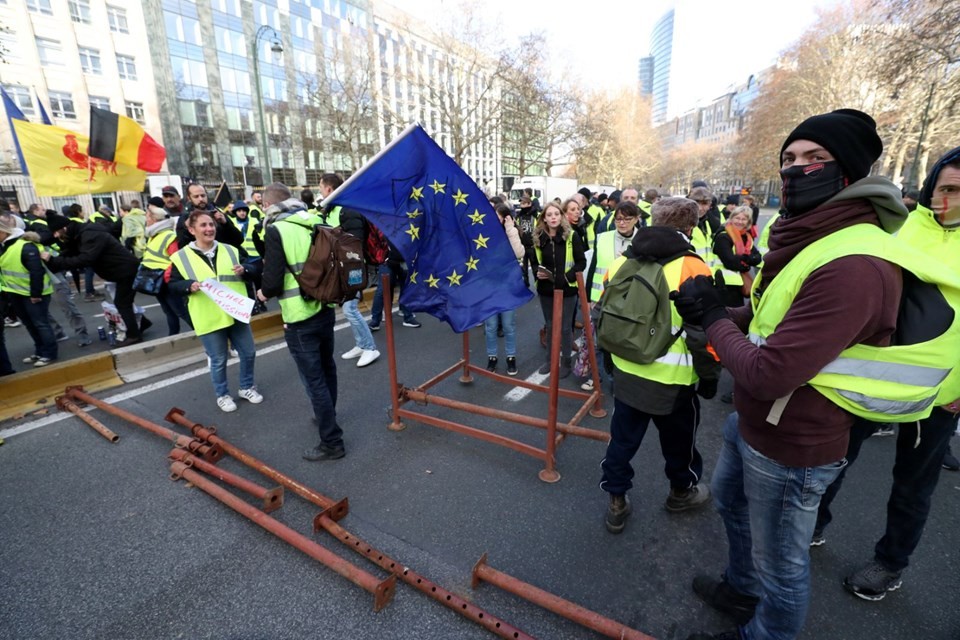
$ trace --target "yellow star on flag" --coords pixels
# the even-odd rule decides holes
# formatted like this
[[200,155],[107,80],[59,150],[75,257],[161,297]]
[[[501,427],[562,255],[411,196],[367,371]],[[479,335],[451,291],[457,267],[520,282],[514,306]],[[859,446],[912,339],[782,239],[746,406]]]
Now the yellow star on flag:
[[422,199],[422,192],[425,187],[413,187],[410,198],[416,200]]
[[472,225],[478,224],[482,224],[485,214],[481,214],[477,208],[474,213],[468,216],[472,221]]
[[414,219],[424,214],[418,209],[413,210],[415,211],[409,212],[408,211],[407,216],[412,219]]
[[413,271],[410,276],[409,279],[410,283],[416,284],[417,282],[418,273],[417,271]]
[[475,242],[478,249],[482,247],[483,248],[487,248],[487,241],[491,238],[484,237],[481,232],[477,238],[472,241]]
[[452,196],[456,204],[466,204],[467,198],[467,194],[463,193],[459,188],[457,193]]
[[468,271],[473,270],[477,270],[477,266],[479,259],[474,257],[470,257],[470,259],[465,263]]
[[404,231],[411,237],[411,240],[415,240],[419,239],[419,227],[415,226],[411,222],[410,228]]
[[438,288],[439,279],[435,277],[431,274],[426,281],[426,282],[429,286],[434,288]]
[[429,185],[432,189],[434,189],[435,194],[438,193],[443,193],[444,191],[445,184],[441,184],[436,179],[433,184]]
[[456,285],[460,285],[460,281],[463,276],[457,274],[455,269],[450,276],[445,277],[450,281],[451,286]]

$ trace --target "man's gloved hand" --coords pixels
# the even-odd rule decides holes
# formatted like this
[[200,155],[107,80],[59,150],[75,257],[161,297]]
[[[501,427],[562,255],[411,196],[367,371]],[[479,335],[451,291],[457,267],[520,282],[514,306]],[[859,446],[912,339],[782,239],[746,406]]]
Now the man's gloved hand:
[[698,384],[695,392],[704,399],[712,399],[716,394],[718,387],[718,380],[715,379],[711,380],[701,379]]
[[676,292],[671,292],[670,297],[674,302],[678,312],[685,322],[702,326],[705,330],[716,321],[728,317],[725,305],[721,302],[720,292],[713,282],[711,276],[699,275],[694,278],[686,280]]
[[742,270],[746,271],[750,269],[751,265],[751,258],[749,254],[742,254],[737,256]]
[[758,266],[762,263],[763,259],[759,252],[754,252],[750,254],[748,262],[751,266]]

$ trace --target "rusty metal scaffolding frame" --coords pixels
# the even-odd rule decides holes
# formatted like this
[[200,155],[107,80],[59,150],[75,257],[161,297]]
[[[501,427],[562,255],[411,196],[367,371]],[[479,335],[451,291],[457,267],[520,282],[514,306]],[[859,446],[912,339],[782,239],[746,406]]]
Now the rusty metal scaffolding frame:
[[[579,300],[594,389],[590,393],[559,388],[560,355],[563,294],[559,291],[554,292],[552,314],[552,332],[550,350],[550,385],[542,385],[491,372],[470,362],[469,330],[462,333],[463,349],[462,357],[453,365],[416,387],[406,387],[398,382],[396,343],[392,314],[386,313],[387,354],[391,400],[391,422],[387,427],[396,432],[406,428],[401,418],[406,418],[505,447],[543,461],[545,466],[537,475],[542,481],[550,483],[559,481],[560,475],[556,468],[556,447],[569,435],[583,437],[604,442],[609,441],[609,433],[580,426],[579,422],[588,413],[597,419],[606,416],[603,401],[589,308],[583,275],[577,272],[577,279]],[[548,415],[546,419],[534,417],[466,402],[449,399],[426,391],[458,371],[462,372],[459,379],[462,384],[472,383],[474,373],[502,383],[548,394]],[[410,401],[420,404],[429,404],[546,430],[545,445],[542,449],[517,440],[458,422],[433,416],[402,407]],[[558,405],[560,396],[584,401],[569,422],[558,422]],[[385,292],[390,292],[389,276],[382,276],[381,282]]]

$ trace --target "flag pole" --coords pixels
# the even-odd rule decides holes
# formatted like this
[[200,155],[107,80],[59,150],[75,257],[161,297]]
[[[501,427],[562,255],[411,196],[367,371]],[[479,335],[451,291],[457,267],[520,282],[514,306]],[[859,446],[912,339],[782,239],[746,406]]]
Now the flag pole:
[[397,136],[378,152],[360,168],[357,172],[352,175],[339,187],[326,198],[321,201],[324,206],[328,206],[333,204],[337,195],[345,189],[369,167],[378,160],[415,129],[421,126],[419,122],[414,122],[409,125]]

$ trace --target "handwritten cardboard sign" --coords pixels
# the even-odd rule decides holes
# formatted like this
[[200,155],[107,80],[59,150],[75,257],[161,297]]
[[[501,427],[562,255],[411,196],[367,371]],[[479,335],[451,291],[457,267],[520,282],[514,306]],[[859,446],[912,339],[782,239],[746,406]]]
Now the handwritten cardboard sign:
[[200,290],[218,305],[225,313],[242,322],[249,324],[252,311],[254,304],[254,300],[239,293],[214,279],[210,278],[200,283]]

